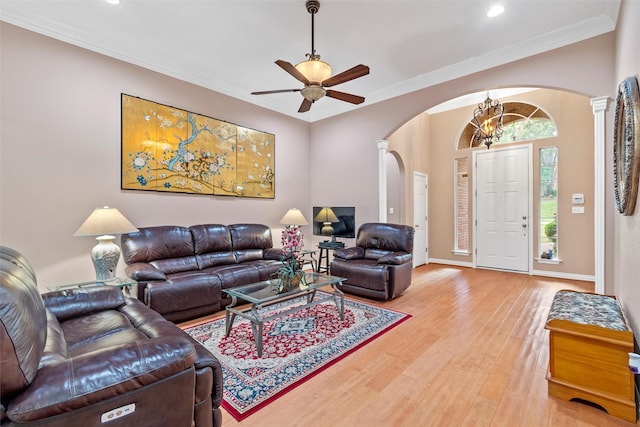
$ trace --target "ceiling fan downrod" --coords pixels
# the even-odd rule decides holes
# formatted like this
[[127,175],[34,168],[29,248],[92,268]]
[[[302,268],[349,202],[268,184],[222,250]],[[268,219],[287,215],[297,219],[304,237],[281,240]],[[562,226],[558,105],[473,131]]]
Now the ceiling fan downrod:
[[306,7],[307,11],[311,14],[311,53],[306,55],[310,60],[320,60],[320,56],[316,54],[314,40],[314,15],[319,11],[320,3],[318,0],[308,0],[306,3]]

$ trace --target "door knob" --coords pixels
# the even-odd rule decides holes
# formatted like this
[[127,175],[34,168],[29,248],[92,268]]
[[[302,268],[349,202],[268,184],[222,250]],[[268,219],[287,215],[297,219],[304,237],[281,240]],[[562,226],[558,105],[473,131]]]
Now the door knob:
[[527,224],[522,224],[522,227],[525,228],[527,227]]
[[528,219],[527,218],[526,214],[525,216],[522,216],[523,221],[524,220]]

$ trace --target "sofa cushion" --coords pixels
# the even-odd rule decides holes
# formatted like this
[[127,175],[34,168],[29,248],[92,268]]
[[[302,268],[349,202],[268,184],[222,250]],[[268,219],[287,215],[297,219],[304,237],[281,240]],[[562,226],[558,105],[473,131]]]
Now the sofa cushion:
[[263,260],[264,256],[262,249],[247,249],[235,251],[236,258],[238,263],[244,263],[259,260]]
[[220,224],[206,224],[202,225],[196,225],[189,227],[193,237],[194,246],[196,255],[213,252],[222,252],[231,251],[232,249],[231,235],[228,227]]
[[208,268],[208,269],[202,271],[214,275],[220,280],[222,290],[248,284],[260,281],[259,269],[249,264],[245,264],[241,265],[237,264],[235,265],[226,265]]
[[375,223],[365,223],[359,228],[356,240],[356,246],[362,247],[366,249],[382,249],[391,252],[401,252],[413,253],[413,241],[414,231],[413,227],[395,224]]
[[131,264],[137,262],[145,262],[149,263],[153,261],[194,256],[194,246],[191,232],[189,228],[178,226],[159,226],[153,227],[139,228],[139,231],[122,235],[121,243],[123,250],[123,256],[126,263]]
[[283,266],[282,261],[270,260],[257,260],[253,261],[249,261],[242,264],[245,265],[252,266],[258,270],[259,274],[259,281],[267,280],[271,278],[271,275]]
[[366,249],[364,254],[364,258],[372,260],[377,260],[392,253],[394,253],[390,251],[381,249],[374,248],[372,249]]
[[69,355],[72,357],[93,351],[130,342],[135,342],[147,338],[143,333],[133,328],[127,317],[116,310],[107,310],[88,315],[74,318],[61,323],[62,330],[67,343]]
[[148,263],[166,275],[169,274],[198,270],[198,264],[195,256],[190,256],[186,257],[176,258],[157,260]]
[[231,234],[233,251],[239,251],[253,249],[265,249],[272,248],[273,246],[271,230],[268,226],[259,224],[236,224],[228,226]]

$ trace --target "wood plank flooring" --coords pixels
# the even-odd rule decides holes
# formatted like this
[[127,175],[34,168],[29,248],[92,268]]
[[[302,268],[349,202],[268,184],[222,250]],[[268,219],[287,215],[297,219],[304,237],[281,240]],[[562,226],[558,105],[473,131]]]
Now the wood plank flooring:
[[585,404],[548,397],[545,377],[548,363],[548,332],[543,327],[555,292],[561,289],[593,291],[593,283],[431,264],[414,269],[412,284],[404,295],[390,302],[376,304],[410,314],[412,318],[339,362],[240,423],[224,411],[223,426],[367,426],[533,426],[635,426]]

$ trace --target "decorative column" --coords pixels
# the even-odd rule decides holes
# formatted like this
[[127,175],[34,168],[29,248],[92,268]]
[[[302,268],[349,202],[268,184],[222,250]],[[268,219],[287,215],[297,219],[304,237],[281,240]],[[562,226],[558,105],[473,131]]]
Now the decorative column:
[[378,154],[379,180],[379,222],[387,223],[387,167],[388,141],[384,140],[377,140]]
[[605,149],[605,112],[607,108],[609,100],[607,96],[591,98],[591,103],[594,116],[594,190],[595,197],[594,204],[594,228],[595,258],[594,262],[595,268],[595,293],[604,294],[605,290],[605,184],[606,180],[605,173],[606,156]]

